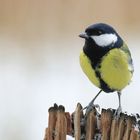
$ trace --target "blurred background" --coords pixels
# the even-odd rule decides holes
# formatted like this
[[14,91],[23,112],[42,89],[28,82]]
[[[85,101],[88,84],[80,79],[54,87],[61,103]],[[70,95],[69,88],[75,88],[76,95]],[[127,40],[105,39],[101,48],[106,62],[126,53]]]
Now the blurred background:
[[[88,25],[99,22],[104,22],[113,26],[127,43],[131,51],[134,63],[135,71],[131,84],[127,88],[123,90],[122,101],[123,111],[127,111],[129,113],[140,113],[140,104],[139,100],[140,96],[139,86],[140,68],[140,48],[139,50],[140,41],[139,37],[140,33],[140,0],[120,0],[114,1],[110,0],[106,1],[96,0],[76,0],[57,0],[53,1],[49,0],[1,0],[0,3],[0,125],[0,139],[5,140],[41,140],[44,136],[44,131],[47,126],[48,108],[55,103],[62,104],[66,107],[66,111],[73,112],[78,101],[84,106],[86,106],[99,90],[89,82],[87,78],[83,73],[79,65],[79,54],[85,41],[81,39],[78,36]],[[118,108],[118,101],[116,93],[106,94],[102,93],[96,101],[102,108]]]

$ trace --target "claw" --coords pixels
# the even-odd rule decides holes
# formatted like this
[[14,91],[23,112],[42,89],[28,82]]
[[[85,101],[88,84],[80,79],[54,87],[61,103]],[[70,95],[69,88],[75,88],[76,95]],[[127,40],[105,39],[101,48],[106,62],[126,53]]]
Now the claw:
[[94,105],[90,105],[88,106],[87,107],[86,112],[86,116],[96,107]]
[[98,93],[92,100],[89,104],[89,105],[84,108],[83,110],[87,109],[86,110],[86,117],[88,113],[89,115],[89,112],[93,110],[95,108],[99,108],[100,111],[100,109],[99,105],[96,104],[95,106],[94,102],[95,100],[99,95],[102,91],[101,89]]
[[89,105],[85,108],[87,108],[86,111],[85,115],[87,118],[87,116],[92,110],[97,109],[97,112],[100,111],[100,106],[97,104],[91,104],[93,105]]
[[119,106],[117,110],[115,111],[114,115],[116,119],[119,119],[120,117],[121,112],[122,114],[122,108]]
[[97,104],[94,105],[96,109],[98,109],[99,112],[100,110],[100,106]]

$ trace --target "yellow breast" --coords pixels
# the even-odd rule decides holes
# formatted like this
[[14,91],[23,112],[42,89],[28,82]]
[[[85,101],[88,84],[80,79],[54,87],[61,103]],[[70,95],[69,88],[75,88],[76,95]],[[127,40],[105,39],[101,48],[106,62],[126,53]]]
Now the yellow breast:
[[[118,91],[123,89],[126,85],[128,85],[130,81],[132,76],[132,71],[131,73],[129,69],[129,65],[128,61],[129,57],[128,54],[123,51],[124,50],[119,49],[115,48],[117,49],[111,49],[113,50],[109,51],[107,55],[103,57],[100,65],[101,66],[96,69],[100,74],[100,78],[107,84],[109,88],[114,90],[118,90]],[[89,59],[85,54],[83,51],[82,51],[80,55],[80,64],[82,68],[82,69],[92,83],[96,86],[100,88],[100,80],[98,76],[97,78],[95,71],[91,65],[91,61]]]
[[125,52],[120,49],[116,49],[118,48],[114,49],[108,52],[108,54],[102,58],[101,66],[99,70],[99,71],[101,75],[101,77],[111,89],[119,90],[123,89],[126,85],[128,85],[131,79],[132,75],[132,74],[129,69],[128,57],[129,57]]
[[90,60],[88,58],[83,51],[80,53],[80,64],[83,71],[87,76],[89,79],[95,86],[100,87],[100,83],[98,77],[97,78],[94,70],[93,68],[92,68]]

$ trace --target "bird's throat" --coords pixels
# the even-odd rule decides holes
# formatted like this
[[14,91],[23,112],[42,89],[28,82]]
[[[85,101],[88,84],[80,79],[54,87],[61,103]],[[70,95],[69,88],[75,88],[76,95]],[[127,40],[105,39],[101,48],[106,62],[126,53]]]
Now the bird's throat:
[[98,46],[97,47],[95,43],[85,42],[85,44],[83,48],[84,53],[85,53],[90,60],[93,68],[97,67],[97,65],[99,65],[101,60],[103,56],[107,54],[107,52],[111,49],[107,48],[103,48]]

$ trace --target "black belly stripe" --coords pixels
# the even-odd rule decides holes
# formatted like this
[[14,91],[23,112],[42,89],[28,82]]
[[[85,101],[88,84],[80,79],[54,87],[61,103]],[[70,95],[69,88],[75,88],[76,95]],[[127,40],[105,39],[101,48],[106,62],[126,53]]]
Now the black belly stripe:
[[96,71],[95,72],[97,77],[99,78],[100,82],[100,87],[103,91],[108,93],[111,92],[116,91],[113,89],[111,89],[101,77],[100,72]]

